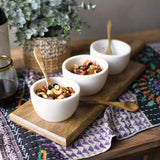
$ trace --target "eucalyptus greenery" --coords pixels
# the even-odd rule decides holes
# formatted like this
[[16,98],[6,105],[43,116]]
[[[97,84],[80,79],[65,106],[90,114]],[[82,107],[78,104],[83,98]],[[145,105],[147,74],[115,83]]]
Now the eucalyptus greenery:
[[82,26],[88,26],[87,22],[82,22],[81,18],[79,17],[79,13],[80,9],[90,10],[94,10],[96,6],[91,3],[86,3],[82,2],[81,4],[78,4],[78,0],[2,0],[0,1],[0,5],[4,10],[6,15],[9,21],[10,28],[14,27],[16,29],[15,33],[17,40],[15,41],[19,43],[19,45],[24,45],[25,41],[33,38],[34,37],[51,37],[55,36],[63,39],[70,40],[69,31],[73,29],[77,31],[77,32],[81,32],[82,30]]

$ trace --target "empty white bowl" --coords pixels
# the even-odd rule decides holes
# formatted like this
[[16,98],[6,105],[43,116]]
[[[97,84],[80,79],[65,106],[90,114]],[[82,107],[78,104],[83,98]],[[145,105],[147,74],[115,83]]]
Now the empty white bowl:
[[[101,90],[106,82],[108,74],[108,63],[104,60],[98,57],[96,57],[89,55],[85,54],[87,55],[79,55],[71,57],[65,60],[62,65],[62,70],[63,76],[67,78],[75,81],[79,84],[80,88],[80,94],[83,95],[91,95],[95,94]],[[95,74],[89,75],[81,75],[75,74],[71,72],[71,68],[75,65],[73,64],[82,65],[87,59],[93,62],[96,61],[96,64],[101,66],[104,69],[100,72]]]
[[90,53],[91,55],[99,57],[105,59],[109,64],[109,74],[113,75],[121,73],[126,67],[128,65],[130,57],[131,49],[130,45],[122,41],[118,40],[111,40],[111,45],[112,55],[106,55],[106,53],[108,46],[108,39],[101,39],[103,40],[98,40],[93,42],[90,46]]
[[43,119],[50,122],[58,122],[63,121],[71,117],[76,110],[79,102],[80,90],[80,89],[79,85],[75,82],[71,80],[65,78],[59,77],[52,77],[54,78],[50,78],[50,79],[53,84],[56,83],[60,85],[62,87],[72,87],[75,92],[74,94],[69,97],[62,99],[51,100],[42,98],[36,95],[35,91],[43,86],[47,86],[46,85],[45,79],[43,79],[39,80],[32,85],[30,89],[31,100],[34,108],[38,115]]

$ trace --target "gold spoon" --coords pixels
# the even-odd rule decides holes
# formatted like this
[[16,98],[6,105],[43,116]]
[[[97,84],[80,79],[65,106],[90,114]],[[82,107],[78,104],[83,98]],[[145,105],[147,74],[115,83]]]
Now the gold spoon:
[[111,46],[111,36],[112,24],[111,20],[108,20],[107,27],[108,43],[108,47],[106,53],[108,55],[112,55]]
[[115,102],[108,102],[110,101],[102,103],[106,105],[111,105],[117,107],[122,108],[128,111],[134,112],[138,110],[139,108],[137,104],[133,102],[129,101]]
[[137,111],[139,108],[137,104],[133,102],[129,101],[114,102],[109,101],[105,101],[98,103],[100,102],[98,102],[90,101],[92,102],[88,102],[92,104],[105,105],[110,105],[124,109],[128,111],[133,112]]
[[43,73],[46,80],[46,82],[47,86],[51,85],[52,87],[52,82],[50,80],[48,76],[44,65],[43,58],[39,50],[35,47],[34,48],[34,56],[42,72]]

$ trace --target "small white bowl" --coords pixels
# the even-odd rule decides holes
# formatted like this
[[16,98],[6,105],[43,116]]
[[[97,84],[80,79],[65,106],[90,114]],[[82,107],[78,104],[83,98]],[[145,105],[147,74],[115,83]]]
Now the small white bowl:
[[50,79],[53,84],[56,83],[60,85],[62,87],[72,87],[75,92],[72,96],[63,99],[51,100],[42,98],[36,95],[35,90],[36,92],[36,89],[43,87],[41,86],[46,86],[46,84],[45,79],[43,79],[39,80],[32,85],[30,89],[31,100],[34,108],[38,115],[43,119],[50,122],[58,122],[63,121],[71,117],[76,110],[78,106],[80,93],[80,89],[79,85],[75,82],[71,80],[65,78],[59,77],[52,77]]
[[[104,60],[98,57],[96,57],[89,55],[85,54],[87,55],[79,55],[71,57],[65,60],[62,65],[62,70],[63,76],[69,79],[71,79],[77,82],[80,86],[80,94],[83,95],[91,95],[95,94],[101,90],[106,82],[108,74],[108,63]],[[89,75],[81,75],[75,74],[71,72],[71,68],[75,65],[73,64],[82,65],[87,59],[93,62],[96,61],[96,64],[101,66],[104,69],[100,72],[95,74]]]
[[109,74],[112,75],[118,74],[122,72],[125,69],[129,62],[130,57],[131,49],[130,45],[122,41],[118,40],[111,40],[111,45],[112,55],[106,55],[106,53],[108,46],[108,39],[101,39],[103,40],[98,40],[94,42],[90,45],[90,53],[91,55],[99,57],[105,59],[109,64]]

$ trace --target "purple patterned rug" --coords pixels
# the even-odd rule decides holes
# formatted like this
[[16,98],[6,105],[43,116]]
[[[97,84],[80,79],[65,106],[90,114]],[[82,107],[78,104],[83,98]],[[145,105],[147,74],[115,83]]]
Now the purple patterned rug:
[[[118,141],[132,136],[139,132],[149,128],[152,126],[145,115],[142,111],[139,111],[135,113],[131,113],[122,109],[117,108],[110,106],[105,110],[105,111],[103,115],[102,115],[93,122],[69,147],[64,147],[60,145],[50,141],[47,141],[48,148],[56,147],[61,154],[63,154],[64,157],[68,159],[78,159],[90,157],[101,153],[106,151],[110,148],[112,140],[113,137],[117,137]],[[122,96],[121,96],[119,100],[122,101],[128,100],[136,102],[136,96],[129,91]],[[47,138],[45,138],[41,137],[40,141],[41,141],[45,144]]]

